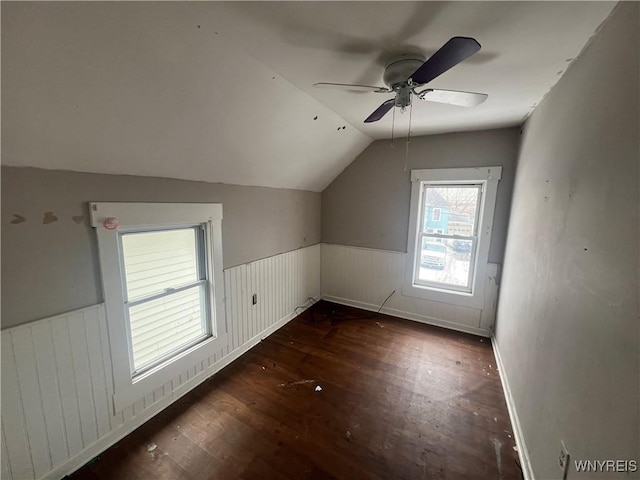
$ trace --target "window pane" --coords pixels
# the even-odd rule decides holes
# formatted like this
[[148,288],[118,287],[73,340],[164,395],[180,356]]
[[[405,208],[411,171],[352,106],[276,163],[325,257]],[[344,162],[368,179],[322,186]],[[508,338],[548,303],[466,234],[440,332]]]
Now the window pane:
[[195,233],[195,228],[173,230],[123,234],[122,240],[127,296],[129,300],[163,292],[167,289],[194,282],[198,280],[197,255]]
[[468,186],[427,186],[424,191],[422,231],[431,233],[436,232],[446,235],[475,236],[475,225],[477,214],[479,186],[475,185]]
[[469,288],[468,282],[473,244],[473,240],[459,240],[435,238],[424,236],[422,240],[421,248],[419,252],[420,258],[417,277],[419,282],[437,283],[464,289]]
[[145,366],[166,355],[191,343],[207,334],[202,317],[202,306],[205,302],[203,285],[197,285],[188,289],[178,292],[169,294],[167,296],[139,304],[129,308],[134,370],[138,371]]

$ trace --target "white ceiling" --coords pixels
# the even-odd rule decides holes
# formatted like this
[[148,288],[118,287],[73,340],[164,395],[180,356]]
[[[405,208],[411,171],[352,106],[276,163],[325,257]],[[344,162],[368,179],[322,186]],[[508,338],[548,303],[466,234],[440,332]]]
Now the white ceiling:
[[[364,124],[363,120],[391,95],[362,92],[350,92],[313,88],[315,82],[350,83],[383,86],[382,78],[385,62],[400,54],[419,53],[428,58],[453,36],[475,37],[482,46],[480,52],[434,80],[429,87],[489,93],[488,101],[478,107],[466,108],[427,102],[414,103],[411,132],[417,135],[515,125],[519,123],[558,79],[615,6],[615,2],[523,2],[292,2],[275,9],[267,3],[232,3],[225,6],[228,32],[255,56],[285,77],[297,87],[330,108],[368,136],[377,139],[390,137],[392,114],[373,124]],[[396,118],[400,122],[406,133],[408,119]]]
[[[373,125],[362,122],[388,95],[315,89],[312,84],[317,81],[380,85],[385,61],[394,55],[419,52],[428,57],[453,35],[473,36],[482,44],[482,51],[431,82],[432,87],[489,93],[488,101],[472,109],[425,102],[415,103],[412,118],[412,135],[518,125],[557,80],[613,8],[615,2],[159,2],[155,3],[103,2],[2,3],[2,164],[155,176],[321,191],[374,139],[391,137],[391,114]],[[408,116],[396,115],[396,135],[406,135]]]

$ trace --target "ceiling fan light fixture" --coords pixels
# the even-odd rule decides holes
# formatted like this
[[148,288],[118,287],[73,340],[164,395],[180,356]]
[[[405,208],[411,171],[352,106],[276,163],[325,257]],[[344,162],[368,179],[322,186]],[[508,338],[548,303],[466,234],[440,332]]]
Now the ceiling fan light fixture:
[[411,88],[407,86],[403,86],[397,90],[395,100],[395,106],[403,109],[411,104]]

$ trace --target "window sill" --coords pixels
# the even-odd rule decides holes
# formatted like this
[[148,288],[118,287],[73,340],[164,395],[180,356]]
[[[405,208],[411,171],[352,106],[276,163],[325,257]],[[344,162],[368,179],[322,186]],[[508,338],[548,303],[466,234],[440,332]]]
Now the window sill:
[[473,293],[429,287],[415,284],[411,281],[404,281],[402,288],[402,295],[426,300],[454,305],[481,309],[483,308],[484,296],[483,286],[477,285]]
[[225,344],[226,334],[218,337],[210,337],[148,371],[130,379],[129,385],[117,385],[113,397],[114,411],[118,412],[131,405],[145,396],[163,386],[179,375],[185,373],[194,366],[213,356]]

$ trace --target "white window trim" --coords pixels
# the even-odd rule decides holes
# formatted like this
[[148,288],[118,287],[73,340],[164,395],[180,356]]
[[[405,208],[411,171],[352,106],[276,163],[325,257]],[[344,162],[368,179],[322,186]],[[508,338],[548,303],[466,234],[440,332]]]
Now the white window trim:
[[[102,277],[114,380],[113,412],[118,412],[159,388],[188,369],[214,355],[227,342],[227,327],[225,315],[221,225],[223,216],[221,204],[126,203],[90,203],[91,225],[96,228]],[[207,257],[210,281],[211,317],[213,335],[144,373],[132,378],[129,353],[129,336],[125,315],[121,265],[119,251],[118,231],[188,226],[205,223],[207,230]],[[105,228],[105,221],[109,218],[117,219],[118,228],[112,230]]]
[[[440,302],[476,308],[483,308],[484,302],[485,279],[487,275],[489,249],[497,192],[498,181],[501,177],[502,167],[492,166],[493,167],[467,168],[426,169],[411,170],[411,179],[412,185],[411,194],[410,215],[405,273],[402,289],[403,295],[410,296]],[[418,234],[420,226],[419,221],[421,186],[423,182],[447,184],[481,184],[483,189],[482,202],[479,215],[477,250],[475,261],[474,276],[471,280],[471,293],[457,292],[453,290],[414,285],[416,263],[415,258]]]

